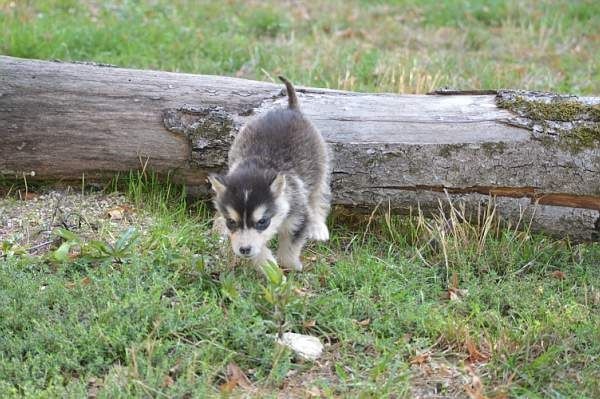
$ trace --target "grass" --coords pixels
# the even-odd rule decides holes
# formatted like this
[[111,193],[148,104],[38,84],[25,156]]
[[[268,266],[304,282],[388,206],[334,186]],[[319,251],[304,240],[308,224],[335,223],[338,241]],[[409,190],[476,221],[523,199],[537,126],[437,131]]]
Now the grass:
[[237,76],[268,81],[282,72],[301,84],[361,91],[422,93],[444,86],[466,89],[514,88],[587,94],[600,93],[600,54],[596,27],[600,24],[600,5],[594,0],[566,1],[431,1],[345,1],[339,0],[311,2],[259,1],[115,1],[105,2],[68,0],[27,2],[2,0],[0,4],[0,53],[26,58],[90,60],[130,67]]
[[[406,219],[380,212],[371,219],[335,212],[330,219],[333,239],[325,245],[313,245],[305,251],[307,272],[288,274],[284,287],[293,293],[287,302],[269,302],[264,296],[271,283],[260,271],[241,265],[234,267],[210,233],[210,209],[205,203],[189,203],[182,189],[143,175],[131,175],[118,187],[152,223],[115,235],[103,229],[92,239],[61,233],[64,238],[45,255],[33,256],[13,243],[3,242],[0,253],[0,391],[4,397],[212,397],[229,395],[227,364],[236,363],[255,387],[231,393],[270,398],[283,392],[300,396],[351,397],[410,397],[428,394],[482,397],[600,397],[600,244],[576,244],[498,225],[491,208],[480,223],[465,224],[459,209],[430,220],[416,214]],[[282,72],[300,84],[364,91],[423,93],[445,85],[468,89],[509,87],[596,95],[600,90],[598,33],[600,6],[596,1],[448,1],[209,2],[163,1],[0,1],[0,53],[25,58],[87,60],[134,67],[268,79]],[[285,330],[315,335],[327,344],[324,358],[316,363],[302,362],[272,342],[283,321]]]
[[[218,396],[228,363],[233,362],[248,373],[260,396],[271,396],[292,379],[289,372],[309,375],[308,386],[292,388],[288,391],[304,396],[308,388],[317,387],[324,396],[386,397],[393,394],[409,397],[416,382],[412,376],[420,355],[428,354],[420,368],[444,359],[462,371],[469,363],[475,363],[486,394],[534,397],[595,397],[598,393],[600,339],[599,244],[578,245],[497,226],[491,214],[480,224],[461,223],[458,209],[446,219],[404,218],[384,214],[371,220],[335,213],[332,219],[333,233],[330,244],[309,247],[306,258],[310,270],[300,274],[289,274],[287,282],[293,288],[294,300],[284,307],[285,330],[311,334],[329,344],[323,363],[297,362],[291,353],[275,345],[272,337],[279,330],[272,306],[264,297],[265,276],[248,266],[233,267],[212,236],[204,204],[187,204],[182,189],[147,178],[132,176],[124,189],[136,205],[155,220],[148,229],[132,235],[118,257],[97,254],[94,246],[72,251],[70,256],[56,260],[55,251],[36,257],[5,251],[0,266],[0,389],[7,396],[86,396],[94,386],[102,397],[187,396]],[[99,240],[114,241],[100,235]]]

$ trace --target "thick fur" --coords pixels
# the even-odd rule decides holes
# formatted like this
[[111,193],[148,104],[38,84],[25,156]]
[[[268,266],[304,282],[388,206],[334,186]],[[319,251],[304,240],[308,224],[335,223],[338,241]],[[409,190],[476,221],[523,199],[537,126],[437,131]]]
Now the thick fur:
[[[299,255],[307,239],[328,240],[329,233],[325,223],[330,207],[330,194],[329,181],[330,169],[328,153],[323,138],[308,119],[300,112],[295,91],[292,85],[287,79],[280,77],[286,86],[288,97],[288,107],[275,109],[255,119],[242,128],[229,151],[229,172],[224,176],[211,175],[209,178],[216,194],[214,200],[217,211],[215,228],[231,239],[232,247],[236,255],[250,258],[257,264],[275,259],[266,245],[277,233],[279,240],[277,259],[279,264],[285,268],[302,269]],[[264,227],[264,220],[269,220],[268,226]]]

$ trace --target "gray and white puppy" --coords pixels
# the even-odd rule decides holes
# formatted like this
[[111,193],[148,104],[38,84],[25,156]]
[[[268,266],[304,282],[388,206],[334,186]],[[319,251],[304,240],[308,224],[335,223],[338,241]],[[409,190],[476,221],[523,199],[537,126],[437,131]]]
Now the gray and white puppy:
[[230,239],[233,250],[238,256],[252,260],[256,265],[275,260],[267,244],[277,233],[279,244],[277,255],[278,264],[284,268],[301,270],[300,253],[307,239],[328,241],[329,235],[326,220],[330,207],[330,196],[329,179],[330,171],[329,158],[324,140],[312,124],[300,111],[294,86],[285,78],[280,76],[287,89],[288,107],[275,109],[253,120],[243,127],[235,139],[229,152],[229,172],[225,175],[210,175],[209,179],[215,193],[214,202],[217,212],[215,219],[215,229]]

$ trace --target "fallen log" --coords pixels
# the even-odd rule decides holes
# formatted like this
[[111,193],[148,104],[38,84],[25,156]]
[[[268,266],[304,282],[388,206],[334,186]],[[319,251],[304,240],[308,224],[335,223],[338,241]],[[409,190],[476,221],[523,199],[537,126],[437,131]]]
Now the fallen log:
[[[327,140],[334,158],[332,181],[334,203],[353,207],[372,208],[380,203],[402,212],[419,205],[425,211],[437,210],[440,202],[454,201],[474,210],[494,197],[499,215],[510,220],[531,220],[531,228],[580,240],[597,240],[600,236],[600,98],[511,91],[491,93],[443,91],[427,95],[368,94],[298,87],[301,106]],[[281,85],[226,77],[125,69],[109,66],[29,60],[0,56],[0,176],[26,176],[30,179],[101,180],[123,171],[145,167],[163,174],[170,173],[199,194],[207,194],[206,173],[226,168],[226,152],[238,129],[250,118],[285,102]]]

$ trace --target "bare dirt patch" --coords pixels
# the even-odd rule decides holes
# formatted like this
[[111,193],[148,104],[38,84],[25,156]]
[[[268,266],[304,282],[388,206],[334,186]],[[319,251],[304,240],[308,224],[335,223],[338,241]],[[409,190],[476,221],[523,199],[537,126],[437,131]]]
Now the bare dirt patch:
[[141,215],[124,195],[116,193],[112,194],[96,193],[83,194],[67,189],[62,190],[51,190],[41,193],[30,193],[20,198],[5,198],[0,201],[0,242],[6,241],[13,245],[21,246],[31,254],[40,255],[49,250],[58,240],[53,231],[58,228],[64,228],[74,232],[83,239],[96,238],[104,238],[110,241],[121,232],[131,226],[142,228],[149,225],[152,221],[149,217]]

